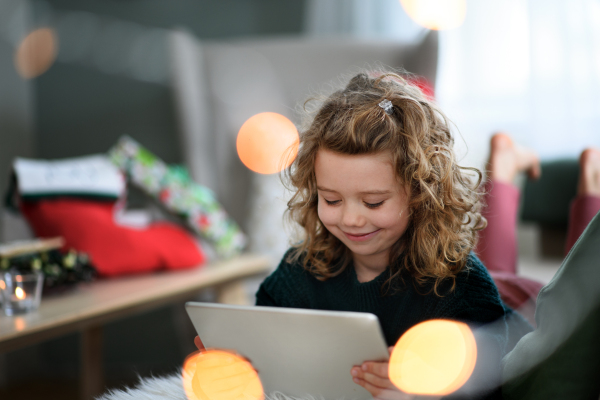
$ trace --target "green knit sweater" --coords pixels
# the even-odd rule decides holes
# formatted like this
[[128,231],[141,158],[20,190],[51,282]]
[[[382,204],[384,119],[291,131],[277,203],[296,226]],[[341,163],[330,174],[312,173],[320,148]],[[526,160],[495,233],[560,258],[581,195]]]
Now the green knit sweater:
[[[350,264],[340,275],[321,282],[303,268],[301,260],[291,264],[286,261],[287,253],[278,267],[261,285],[256,295],[256,305],[327,310],[352,311],[373,313],[378,317],[388,345],[393,345],[406,330],[418,323],[431,319],[450,319],[477,325],[503,320],[512,311],[502,303],[493,280],[479,259],[472,252],[468,257],[466,268],[457,275],[455,290],[449,293],[451,282],[443,282],[439,290],[443,297],[434,294],[430,286],[417,287],[407,273],[402,274],[402,279],[395,282],[399,290],[392,294],[382,296],[382,285],[389,276],[389,268],[370,282],[359,282],[354,268]],[[500,347],[505,351],[507,337],[498,337]]]

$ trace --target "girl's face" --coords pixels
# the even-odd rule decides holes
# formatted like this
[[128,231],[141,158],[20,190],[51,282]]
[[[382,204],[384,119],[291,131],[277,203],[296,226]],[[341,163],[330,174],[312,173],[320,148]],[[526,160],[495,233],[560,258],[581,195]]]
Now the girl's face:
[[390,152],[362,155],[345,155],[321,149],[317,154],[315,168],[318,193],[318,215],[324,226],[351,250],[355,262],[370,268],[382,268],[388,266],[390,249],[403,235],[409,223],[408,197],[409,193],[399,181],[394,171]]

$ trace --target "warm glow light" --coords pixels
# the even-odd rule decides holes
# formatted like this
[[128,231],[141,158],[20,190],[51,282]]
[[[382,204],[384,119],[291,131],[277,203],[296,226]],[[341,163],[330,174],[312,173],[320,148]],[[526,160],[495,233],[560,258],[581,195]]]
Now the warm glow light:
[[6,288],[5,282],[2,280],[0,280],[0,289],[3,290]]
[[453,321],[441,320],[430,320],[414,326],[401,337],[393,349],[389,364],[389,378],[400,389],[408,393],[427,395],[448,395],[459,389],[469,378],[475,366],[477,355],[477,350],[474,337],[470,329],[466,324]]
[[24,78],[28,79],[36,77],[47,71],[54,62],[57,56],[58,44],[57,36],[52,28],[39,28],[27,35],[22,41],[16,51],[14,59],[15,67],[18,73]]
[[183,366],[182,374],[184,391],[188,400],[200,400],[195,394],[193,390],[192,384],[192,380],[194,376],[196,369],[197,357],[200,352],[196,351],[186,357]]
[[299,140],[297,129],[289,119],[277,113],[267,112],[255,115],[247,120],[242,126],[237,137],[237,152],[244,165],[255,172],[263,174],[271,174],[279,172],[289,166],[297,155]]
[[14,322],[16,330],[20,332],[26,328],[26,324],[23,318],[21,317],[15,317],[14,320]]
[[15,290],[15,294],[17,298],[21,300],[25,298],[26,296],[26,295],[24,291],[21,287],[17,287]]
[[240,356],[227,351],[210,349],[199,352],[195,352],[186,358],[183,369],[183,384],[188,400],[235,400],[239,399],[250,400],[264,400],[262,383],[257,373],[249,362]]
[[408,15],[417,23],[429,29],[438,30],[450,29],[459,27],[464,21],[466,13],[466,0],[400,0],[401,4]]

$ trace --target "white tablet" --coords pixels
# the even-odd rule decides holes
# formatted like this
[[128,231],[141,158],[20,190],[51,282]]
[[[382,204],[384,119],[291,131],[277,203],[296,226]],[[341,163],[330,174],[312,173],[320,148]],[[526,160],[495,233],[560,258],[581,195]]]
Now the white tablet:
[[237,306],[209,303],[187,302],[186,309],[197,332],[206,348],[231,349],[249,359],[258,372],[266,395],[277,390],[287,395],[300,397],[307,394],[332,399],[371,399],[370,393],[352,381],[351,368],[368,360],[389,360],[389,355],[378,319],[375,315],[368,313],[328,311],[271,307]]

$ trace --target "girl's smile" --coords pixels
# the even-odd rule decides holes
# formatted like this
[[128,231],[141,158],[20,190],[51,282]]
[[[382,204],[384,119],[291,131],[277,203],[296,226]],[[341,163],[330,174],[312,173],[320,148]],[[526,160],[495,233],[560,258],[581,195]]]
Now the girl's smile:
[[382,229],[379,229],[373,232],[362,234],[351,234],[347,232],[344,232],[347,237],[351,240],[356,241],[365,241],[371,238],[381,230]]
[[408,225],[409,219],[407,191],[397,178],[392,166],[391,155],[387,152],[373,154],[351,155],[337,153],[321,148],[316,155],[315,168],[318,196],[318,215],[325,228],[335,236],[350,249],[358,276],[376,276],[388,266],[391,247],[402,237]]

